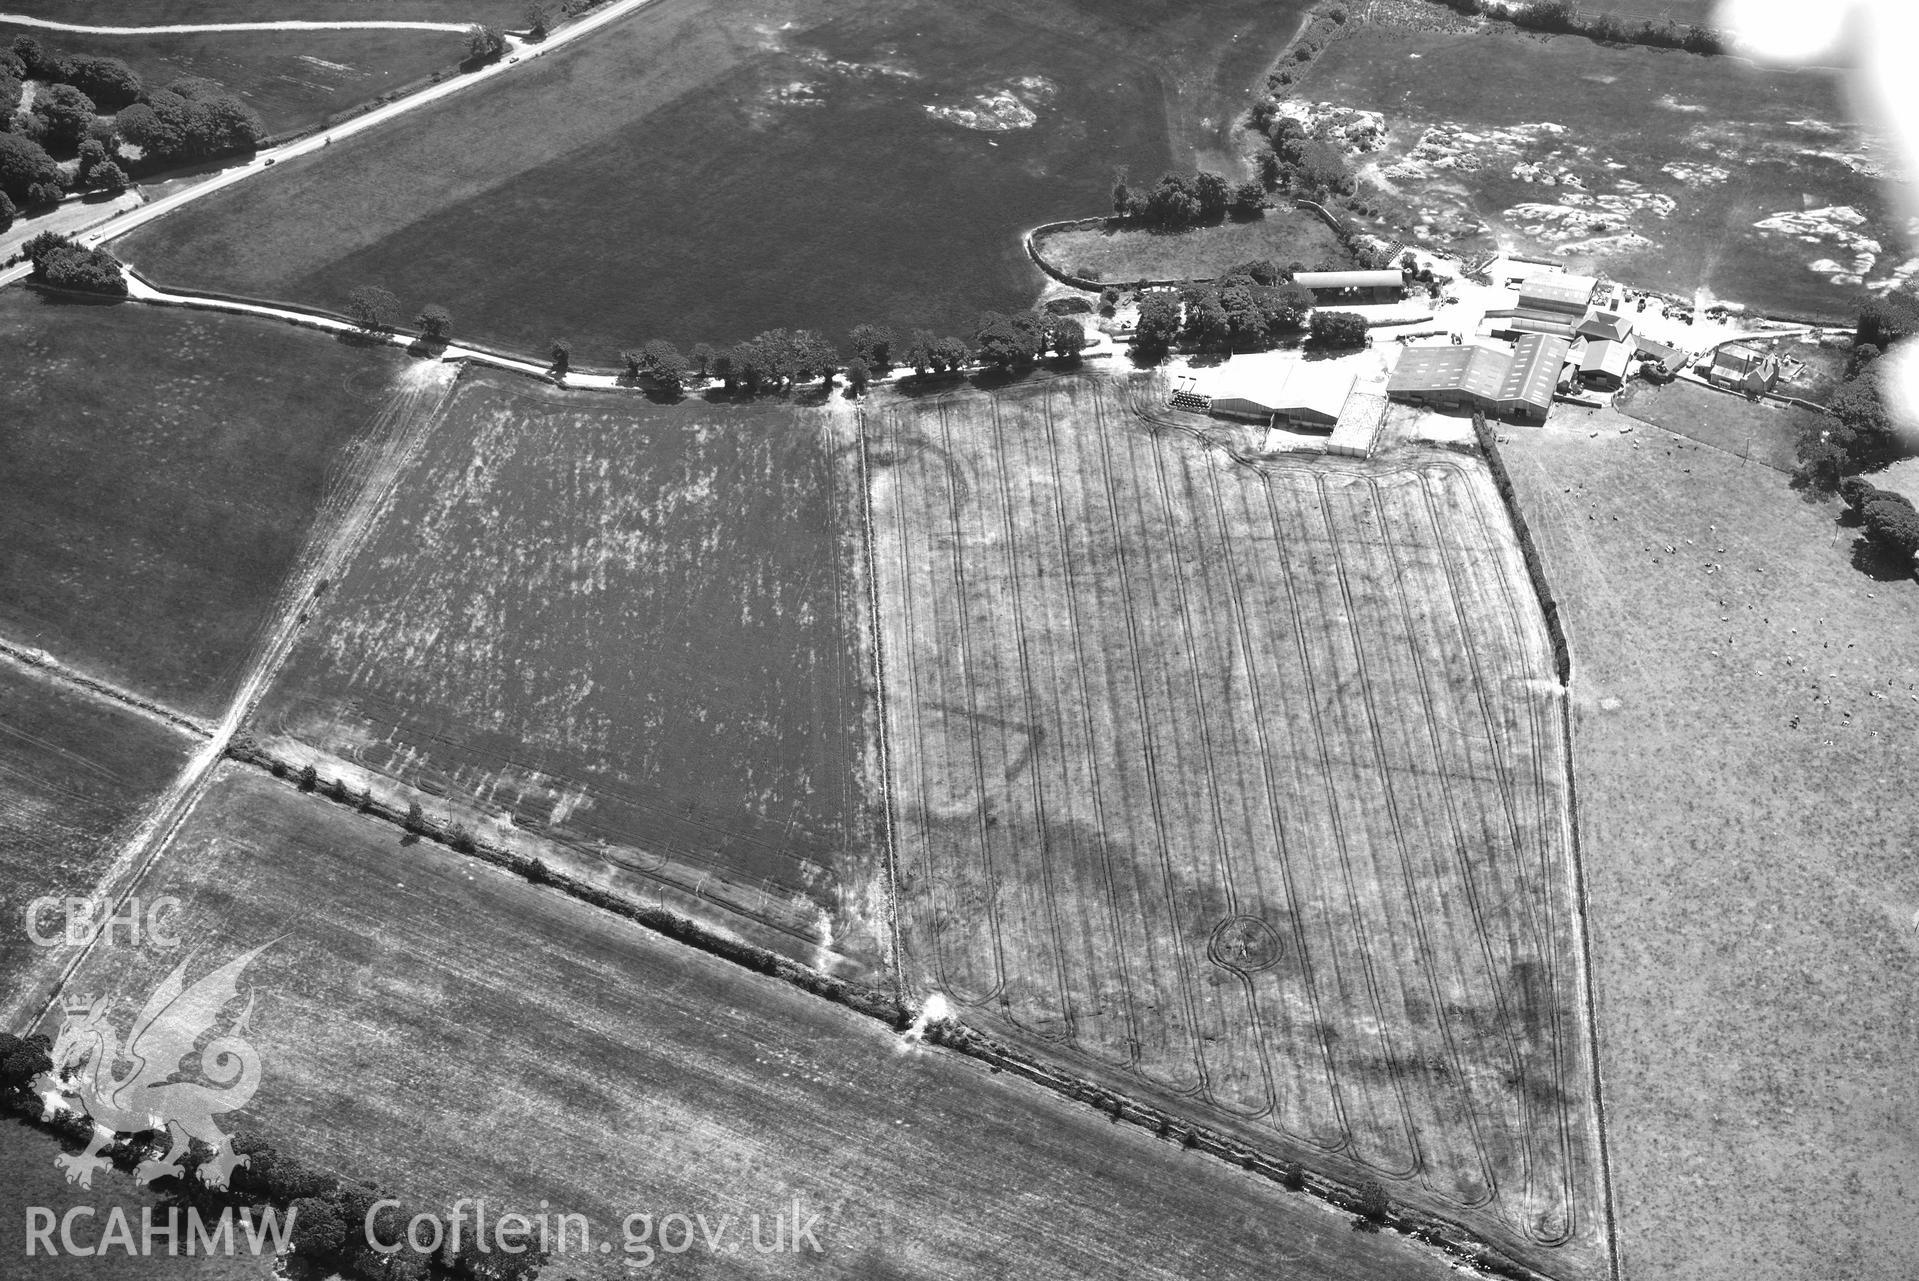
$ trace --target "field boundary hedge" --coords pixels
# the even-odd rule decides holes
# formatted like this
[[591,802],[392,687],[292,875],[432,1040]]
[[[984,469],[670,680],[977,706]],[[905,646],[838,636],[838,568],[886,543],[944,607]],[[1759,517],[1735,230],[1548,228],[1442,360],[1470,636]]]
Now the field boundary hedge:
[[1473,431],[1491,470],[1502,501],[1514,526],[1529,574],[1544,611],[1563,694],[1560,700],[1560,722],[1565,759],[1570,858],[1574,881],[1574,899],[1581,952],[1585,1015],[1590,1051],[1590,1075],[1598,1143],[1597,1159],[1601,1184],[1610,1275],[1616,1280],[1620,1276],[1614,1186],[1610,1169],[1608,1124],[1599,1055],[1600,1042],[1590,936],[1591,924],[1583,862],[1571,703],[1572,664],[1570,643],[1548,582],[1542,557],[1527,522],[1494,434],[1482,410],[1473,413]]
[[[1372,1213],[1365,1192],[1211,1129],[1102,1085],[1002,1041],[952,1016],[925,1024],[922,1039],[983,1062],[995,1073],[1006,1071],[1071,1101],[1093,1107],[1116,1123],[1125,1121],[1296,1191],[1304,1191],[1375,1226],[1389,1227],[1485,1272],[1514,1281],[1552,1281],[1549,1277],[1510,1258],[1450,1219],[1389,1204],[1382,1214]],[[322,779],[312,790],[317,797],[352,807],[464,855],[477,858],[710,955],[823,998],[901,1032],[916,1024],[916,1012],[903,995],[834,976],[672,910],[633,902],[548,867],[540,858],[517,854],[477,839],[464,825],[421,817],[409,825],[407,814],[367,795],[356,796]],[[291,763],[275,757],[243,733],[227,744],[226,756],[286,779],[295,773]]]

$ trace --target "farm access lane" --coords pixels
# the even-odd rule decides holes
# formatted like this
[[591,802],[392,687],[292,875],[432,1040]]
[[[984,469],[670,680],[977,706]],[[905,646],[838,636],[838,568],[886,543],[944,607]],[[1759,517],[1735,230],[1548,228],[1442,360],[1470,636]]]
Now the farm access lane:
[[[80,236],[87,247],[98,247],[206,195],[263,172],[280,161],[303,155],[387,122],[427,104],[507,73],[522,61],[529,61],[616,21],[651,2],[647,0],[616,0],[605,8],[552,31],[543,41],[533,44],[509,35],[508,54],[486,67],[428,87],[415,94],[308,137],[254,155],[251,160],[212,177],[202,183],[133,210]],[[23,263],[0,271],[0,289],[31,274],[31,264]]]
[[115,35],[215,33],[245,31],[305,31],[386,29],[449,32],[464,32],[474,24],[389,20],[352,20],[330,21],[288,20],[273,21],[139,26],[111,26],[76,24],[18,14],[0,13],[0,24],[17,25],[71,33]]

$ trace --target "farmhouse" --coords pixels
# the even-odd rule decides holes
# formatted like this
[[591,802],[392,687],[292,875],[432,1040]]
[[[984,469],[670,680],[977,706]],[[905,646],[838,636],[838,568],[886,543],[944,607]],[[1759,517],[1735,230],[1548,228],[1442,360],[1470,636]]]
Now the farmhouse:
[[1717,349],[1706,372],[1709,380],[1715,384],[1755,394],[1771,391],[1778,377],[1777,361],[1770,354],[1742,343],[1729,343]]
[[1400,300],[1404,293],[1404,275],[1397,268],[1386,270],[1366,270],[1299,272],[1294,274],[1293,281],[1313,293],[1316,303],[1392,302]]
[[1508,350],[1477,344],[1457,346],[1408,348],[1387,384],[1388,396],[1414,404],[1475,409],[1524,421],[1544,422],[1571,343],[1566,338],[1526,333]]

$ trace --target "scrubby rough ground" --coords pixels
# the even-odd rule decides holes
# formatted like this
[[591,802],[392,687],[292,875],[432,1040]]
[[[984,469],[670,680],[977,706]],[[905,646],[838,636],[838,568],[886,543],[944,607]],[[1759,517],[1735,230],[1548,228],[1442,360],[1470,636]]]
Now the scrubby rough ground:
[[1777,472],[1656,430],[1569,430],[1513,431],[1505,455],[1572,635],[1574,741],[1623,1276],[1745,1281],[1830,1277],[1899,1281],[1919,1274],[1911,1199],[1919,1180],[1919,1098],[1911,1088],[1919,1041],[1911,1004],[1919,983],[1919,881],[1912,782],[1919,768],[1919,582],[1876,579],[1854,566],[1854,532],[1834,525],[1832,506],[1804,502]]
[[331,589],[255,725],[269,741],[328,752],[323,777],[379,775],[419,789],[436,814],[453,805],[484,839],[535,835],[628,887],[669,886],[738,927],[753,922],[776,935],[769,941],[810,961],[841,955],[880,965],[891,937],[876,809],[869,805],[855,475],[850,418],[782,405],[658,407],[635,395],[588,401],[505,375],[468,376],[355,563]]
[[962,395],[887,408],[865,424],[890,779],[894,796],[907,979],[1067,1060],[1346,1177],[1382,1177],[1399,1198],[1461,1220],[1555,1276],[1602,1275],[1606,1257],[1567,804],[1562,708],[1542,618],[1486,472],[1453,456],[1427,455],[1377,469],[1246,466],[1139,411],[1165,388],[1071,379],[996,396]]
[[[180,897],[182,929],[207,942],[207,965],[271,941],[241,980],[255,1001],[248,1037],[260,1052],[262,1083],[247,1108],[229,1118],[285,1148],[441,1212],[457,1198],[486,1197],[489,1212],[584,1214],[596,1253],[563,1255],[547,1275],[715,1277],[1137,1278],[1226,1281],[1273,1274],[1300,1281],[1439,1281],[1456,1273],[1439,1254],[1394,1234],[1354,1234],[1348,1215],[1014,1080],[947,1051],[906,1044],[878,1023],[427,843],[401,848],[394,828],[231,765],[141,888]],[[739,1251],[711,1256],[697,1232],[691,1253],[655,1256],[650,1271],[625,1269],[621,1221],[630,1214],[731,1216],[721,1238]],[[93,953],[74,986],[111,995],[121,1028],[177,957],[117,948]],[[750,1247],[749,1216],[791,1215],[795,1199],[819,1220],[820,1253],[762,1254]]]
[[1405,30],[1367,24],[1331,45],[1294,88],[1297,97],[1385,113],[1386,148],[1356,157],[1363,184],[1393,194],[1416,213],[1420,238],[1472,255],[1495,246],[1547,255],[1633,283],[1688,295],[1699,288],[1767,310],[1849,317],[1862,282],[1884,290],[1915,267],[1912,231],[1885,201],[1881,147],[1857,121],[1833,72],[1756,67],[1745,59],[1523,34]]

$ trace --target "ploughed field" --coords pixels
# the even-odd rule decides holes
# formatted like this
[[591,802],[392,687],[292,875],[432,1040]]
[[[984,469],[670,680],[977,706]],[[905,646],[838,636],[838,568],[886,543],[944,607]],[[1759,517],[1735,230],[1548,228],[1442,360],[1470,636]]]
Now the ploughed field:
[[[592,1251],[557,1255],[549,1272],[584,1279],[635,1275],[621,1225],[630,1214],[706,1216],[720,1253],[695,1230],[691,1252],[650,1257],[662,1275],[718,1278],[811,1276],[1239,1278],[1272,1273],[1331,1281],[1435,1281],[1453,1274],[1448,1259],[1397,1234],[1354,1234],[1349,1215],[1012,1078],[948,1051],[908,1043],[879,1023],[427,842],[402,846],[397,829],[230,763],[138,889],[180,898],[180,934],[202,941],[186,980],[266,943],[239,980],[262,1076],[247,1107],[218,1120],[443,1216],[457,1198],[485,1198],[488,1213],[583,1215]],[[184,955],[126,947],[94,950],[70,990],[111,996],[109,1019],[122,1035],[149,992]],[[760,1215],[763,1242],[798,1199],[822,1249],[763,1254],[752,1246],[751,1216]]]
[[1554,1276],[1599,1275],[1605,1255],[1580,933],[1575,908],[1561,699],[1543,620],[1487,473],[1447,455],[1376,469],[1241,465],[1151,415],[1164,386],[1067,380],[991,398],[949,397],[890,407],[865,421],[889,781],[895,809],[905,979],[1053,1054],[1347,1178],[1380,1178],[1394,1196],[1458,1220]]
[[61,661],[193,715],[211,717],[226,704],[290,589],[313,536],[328,530],[349,505],[391,434],[417,406],[411,378],[395,391],[403,356],[316,341],[312,334],[249,318],[124,305],[76,304],[13,289],[0,295],[0,346],[17,358],[0,386],[0,638],[51,653]]
[[[87,899],[123,843],[136,830],[152,802],[184,764],[193,740],[155,721],[53,681],[42,673],[0,658],[0,877],[4,877],[9,920],[0,935],[0,1012],[9,1031],[51,994],[50,984],[73,954],[64,944],[42,949],[30,939],[25,918],[26,906],[39,897]],[[37,922],[44,935],[61,933],[66,919],[62,911],[47,911]]]
[[532,60],[483,87],[209,197],[116,243],[129,259],[164,282],[340,307],[356,286],[383,283],[412,310],[429,301],[449,305],[459,334],[531,351],[565,335],[578,361],[610,364],[619,350],[649,338],[730,343],[772,326],[817,328],[837,339],[862,321],[969,333],[981,309],[1025,307],[1043,282],[1019,247],[1018,232],[1040,222],[1104,209],[1116,164],[1144,175],[1192,162],[1191,138],[1214,166],[1230,163],[1229,128],[1295,24],[1299,3],[1046,0],[1039,4],[847,0],[660,0],[578,43]]
[[1606,414],[1588,431],[1515,432],[1503,455],[1544,557],[1575,654],[1572,717],[1611,1155],[1622,1275],[1720,1281],[1788,1281],[1813,1275],[1895,1279],[1919,1275],[1919,1236],[1911,1230],[1910,1189],[1919,1183],[1919,1112],[1910,1083],[1919,1045],[1911,998],[1919,982],[1919,863],[1912,857],[1919,714],[1919,583],[1857,555],[1858,530],[1835,525],[1837,503],[1808,501],[1777,471],[1700,444]]
[[1691,296],[1695,288],[1774,312],[1850,317],[1862,283],[1891,281],[1915,253],[1909,229],[1883,197],[1882,148],[1857,121],[1839,78],[1832,72],[1758,67],[1745,59],[1511,33],[1418,31],[1360,24],[1329,47],[1291,90],[1304,103],[1326,103],[1384,113],[1385,147],[1356,157],[1363,183],[1385,188],[1414,209],[1422,237],[1468,255],[1499,246],[1552,257],[1643,286]]
[[454,812],[484,839],[545,841],[620,888],[722,915],[731,927],[764,926],[774,944],[812,961],[818,948],[879,962],[887,933],[883,859],[868,787],[856,489],[850,417],[783,405],[659,407],[637,396],[583,400],[512,376],[479,374],[465,378],[355,560],[329,590],[254,723],[264,737],[329,754],[323,777],[384,778],[421,790],[433,813]]

